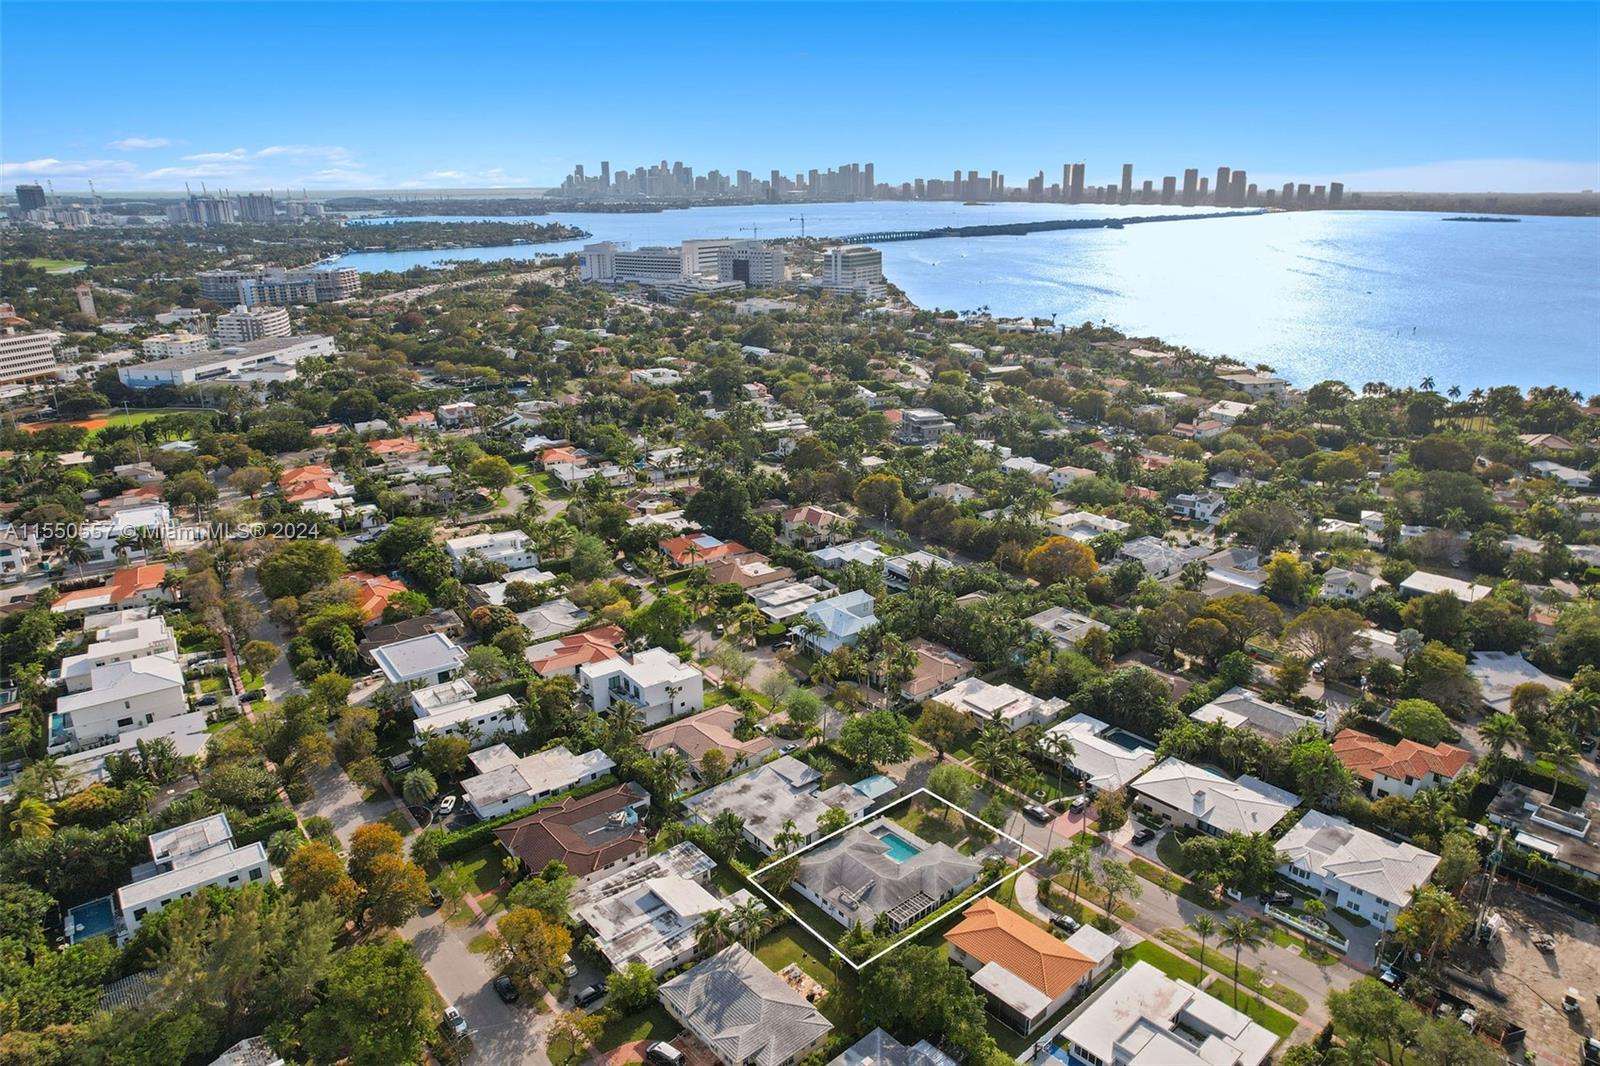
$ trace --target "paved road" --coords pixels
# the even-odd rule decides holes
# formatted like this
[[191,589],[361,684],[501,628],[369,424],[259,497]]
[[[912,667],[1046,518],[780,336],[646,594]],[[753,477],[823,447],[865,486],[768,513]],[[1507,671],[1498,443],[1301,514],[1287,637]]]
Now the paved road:
[[539,1012],[527,1005],[526,999],[516,1004],[505,1004],[492,989],[493,972],[485,955],[472,953],[468,946],[472,938],[484,932],[488,924],[481,919],[464,927],[450,926],[430,909],[408,923],[401,933],[411,940],[443,999],[457,1007],[467,1022],[475,1051],[471,1061],[489,1064],[513,1063],[550,1066],[544,1047],[544,1032],[555,1015],[554,1011]]

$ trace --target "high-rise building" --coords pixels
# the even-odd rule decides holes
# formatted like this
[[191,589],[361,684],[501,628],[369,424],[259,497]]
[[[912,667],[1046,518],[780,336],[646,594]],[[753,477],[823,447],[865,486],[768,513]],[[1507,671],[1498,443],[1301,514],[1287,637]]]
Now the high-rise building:
[[1311,187],[1309,183],[1301,183],[1296,186],[1296,191],[1295,200],[1297,204],[1302,206],[1309,205],[1311,198]]
[[1231,179],[1231,169],[1226,166],[1222,166],[1217,169],[1215,183],[1213,187],[1214,197],[1214,203],[1219,206],[1227,204],[1229,195]]
[[611,185],[610,162],[602,160],[600,164],[600,184],[602,193],[610,190]]
[[1234,207],[1244,207],[1247,196],[1247,175],[1245,170],[1232,171],[1230,187],[1228,194],[1227,203]]
[[1197,193],[1197,203],[1203,203],[1209,197],[1209,178],[1200,177]]
[[1155,195],[1153,189],[1153,180],[1147,179],[1142,182],[1140,197],[1141,203],[1148,204],[1155,202]]
[[[56,372],[55,347],[62,335],[48,331],[18,332],[13,326],[0,327],[0,387],[55,377]],[[0,320],[16,317],[14,308],[10,303],[0,304]]]
[[1133,177],[1133,163],[1123,163],[1119,202],[1125,204],[1130,202],[1132,197]]
[[239,194],[236,199],[238,220],[245,223],[266,224],[276,221],[276,209],[274,200],[270,194]]
[[864,186],[862,190],[862,195],[871,200],[875,195],[876,182],[875,175],[875,164],[869,162],[864,165],[863,171],[864,173]]
[[1072,193],[1071,202],[1076,203],[1083,201],[1085,185],[1085,163],[1079,162],[1072,165]]
[[1062,169],[1062,178],[1061,187],[1062,199],[1066,200],[1070,199],[1071,193],[1071,175],[1072,169],[1071,164],[1063,164]]
[[1281,191],[1281,199],[1284,206],[1287,206],[1293,203],[1295,198],[1294,194],[1295,188],[1293,182],[1285,182]]
[[1160,202],[1164,205],[1170,205],[1174,203],[1176,196],[1176,176],[1164,176]]
[[23,212],[45,209],[48,204],[43,186],[36,184],[20,184],[15,187],[15,192],[19,208]]
[[1328,198],[1327,202],[1329,207],[1339,207],[1342,203],[1344,191],[1344,186],[1342,182],[1332,182],[1328,188]]
[[1182,199],[1181,203],[1185,206],[1192,206],[1196,204],[1200,195],[1199,186],[1199,176],[1197,168],[1187,168],[1184,172]]
[[785,256],[783,247],[753,240],[726,243],[716,251],[716,277],[721,281],[740,281],[751,287],[769,287],[782,284],[786,279]]
[[291,335],[291,320],[287,308],[262,305],[251,307],[239,305],[231,311],[217,317],[214,331],[217,341],[224,346],[245,343],[271,337],[286,337]]
[[92,288],[88,283],[79,283],[75,288],[75,296],[80,313],[92,319],[97,318],[95,303]]
[[853,293],[872,298],[880,298],[888,293],[882,270],[882,256],[880,251],[867,245],[828,248],[824,257],[823,287],[831,291]]

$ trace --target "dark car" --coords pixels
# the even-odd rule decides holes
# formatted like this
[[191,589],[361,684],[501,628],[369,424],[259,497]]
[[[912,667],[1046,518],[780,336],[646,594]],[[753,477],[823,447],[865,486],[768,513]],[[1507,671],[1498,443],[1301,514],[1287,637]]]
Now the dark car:
[[493,989],[502,1001],[509,1004],[517,1002],[520,997],[518,990],[508,976],[500,975],[493,980]]
[[1023,808],[1024,815],[1034,822],[1043,823],[1049,822],[1054,816],[1053,812],[1038,803],[1030,803]]
[[240,698],[246,702],[258,701],[265,698],[265,690],[261,688],[258,688],[245,691]]
[[430,886],[428,891],[430,904],[437,909],[442,906],[444,902],[444,897],[438,888]]
[[1260,896],[1260,903],[1282,907],[1292,905],[1294,898],[1290,892],[1281,890],[1275,890]]
[[1135,845],[1143,845],[1154,839],[1156,835],[1156,831],[1148,827],[1142,827],[1135,832],[1132,837],[1132,843]]
[[585,1008],[597,1002],[605,997],[606,993],[604,988],[596,983],[582,989],[574,995],[574,1001],[577,1006]]
[[1069,935],[1076,932],[1080,927],[1080,923],[1075,919],[1070,916],[1062,914],[1055,914],[1050,920],[1052,925],[1056,928],[1061,930]]

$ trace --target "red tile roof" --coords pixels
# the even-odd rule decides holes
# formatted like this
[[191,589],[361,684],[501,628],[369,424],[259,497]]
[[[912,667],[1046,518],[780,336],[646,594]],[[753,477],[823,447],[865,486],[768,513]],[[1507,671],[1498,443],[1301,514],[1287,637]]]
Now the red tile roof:
[[722,542],[708,546],[699,543],[705,538],[706,534],[687,534],[660,542],[659,547],[678,566],[696,565],[750,552],[749,548],[735,541]]
[[625,634],[620,626],[610,625],[567,636],[556,642],[556,650],[542,659],[533,660],[530,664],[536,673],[545,676],[591,663],[603,662],[620,656]]
[[420,446],[414,442],[404,438],[385,438],[372,441],[368,446],[372,453],[377,456],[382,456],[394,454],[411,454],[421,451]]
[[637,813],[638,806],[649,803],[649,795],[638,785],[631,782],[578,799],[572,797],[493,830],[498,841],[530,870],[539,871],[552,859],[561,861],[574,876],[583,877],[646,848],[647,838],[642,818]]
[[986,897],[967,909],[960,922],[944,935],[948,942],[982,963],[997,963],[1053,1000],[1083,979],[1094,968],[1093,960],[1064,943],[1023,916]]
[[1471,761],[1471,753],[1464,749],[1442,743],[1429,747],[1408,739],[1392,744],[1353,729],[1344,729],[1334,739],[1332,745],[1334,753],[1346,767],[1362,778],[1371,781],[1377,772],[1394,779],[1421,778],[1432,773],[1443,779],[1453,779]]
[[404,582],[384,576],[376,575],[363,571],[357,571],[345,575],[345,579],[354,583],[357,588],[357,605],[362,611],[366,621],[372,621],[381,616],[390,598],[399,592],[408,591]]

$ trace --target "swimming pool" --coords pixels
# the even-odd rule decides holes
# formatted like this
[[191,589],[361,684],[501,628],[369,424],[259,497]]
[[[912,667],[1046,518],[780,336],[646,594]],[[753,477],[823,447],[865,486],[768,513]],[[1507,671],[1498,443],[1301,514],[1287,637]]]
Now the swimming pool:
[[1150,749],[1152,745],[1138,736],[1121,729],[1113,729],[1102,734],[1103,738],[1129,751],[1135,751],[1141,749]]
[[902,863],[920,853],[920,849],[911,844],[903,838],[887,830],[877,832],[878,838],[886,845],[886,856],[896,863]]

